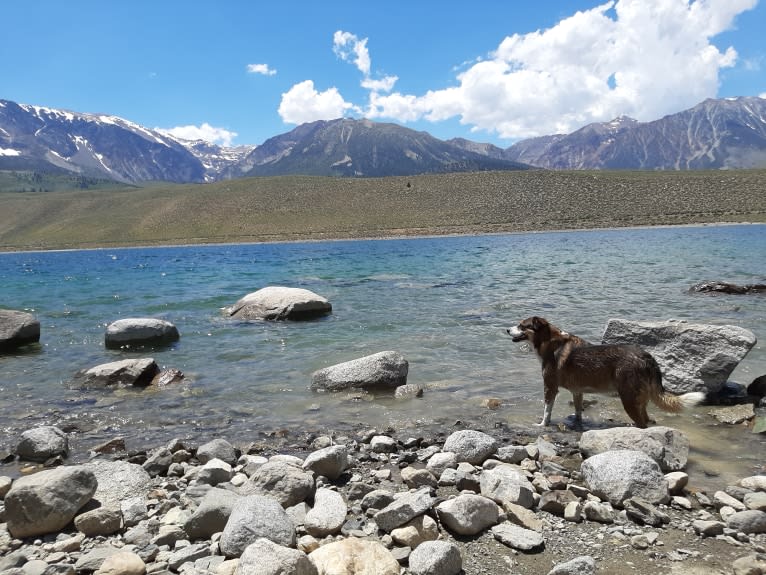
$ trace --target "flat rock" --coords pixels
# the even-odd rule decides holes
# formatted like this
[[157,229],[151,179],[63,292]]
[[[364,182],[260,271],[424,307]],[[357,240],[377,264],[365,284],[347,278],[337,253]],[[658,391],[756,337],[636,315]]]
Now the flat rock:
[[228,315],[234,318],[244,320],[302,320],[313,319],[331,313],[332,307],[329,301],[325,298],[305,289],[277,286],[269,286],[247,295],[225,310]]
[[755,415],[753,404],[749,403],[737,405],[716,408],[709,411],[708,414],[721,423],[732,425],[737,425],[753,419]]
[[432,507],[434,499],[430,493],[430,488],[426,487],[413,492],[407,493],[397,498],[384,508],[377,512],[373,517],[380,528],[387,532],[406,523],[428,511]]
[[581,471],[586,484],[593,494],[617,506],[621,506],[623,501],[632,497],[638,497],[652,504],[668,502],[669,498],[667,482],[658,464],[642,452],[629,450],[615,450],[595,455],[582,463]]
[[40,336],[40,323],[33,315],[26,312],[12,310],[0,309],[0,352],[9,351],[28,344],[39,342]]
[[138,359],[127,359],[98,365],[89,369],[78,372],[75,377],[75,385],[85,388],[130,387],[128,386],[145,387],[149,385],[160,370],[153,358],[140,358]]
[[483,470],[480,477],[480,490],[482,495],[491,499],[502,506],[511,503],[529,509],[535,504],[535,489],[521,470],[511,464],[502,464],[490,469]]
[[105,348],[114,349],[145,346],[164,346],[178,341],[180,337],[178,330],[175,325],[168,321],[154,318],[126,318],[115,321],[107,326],[105,336]]
[[314,371],[312,375],[311,389],[317,391],[340,391],[350,389],[384,389],[393,390],[397,387],[406,384],[408,373],[408,362],[401,354],[395,351],[384,351]]
[[601,342],[605,344],[637,344],[651,353],[660,365],[663,376],[663,385],[669,391],[676,394],[698,391],[710,393],[719,391],[726,383],[730,374],[756,343],[756,337],[751,331],[737,326],[697,324],[678,321],[644,322],[619,319],[609,319]]
[[512,524],[508,522],[504,522],[492,528],[492,533],[495,538],[506,546],[523,551],[540,551],[544,546],[544,540],[541,533]]
[[547,575],[592,575],[596,573],[596,563],[593,557],[589,556],[579,556],[567,562],[556,565]]
[[681,431],[661,425],[644,429],[632,427],[622,427],[599,430],[589,430],[584,432],[580,439],[579,448],[584,458],[612,450],[629,449],[643,452],[657,463],[664,472],[678,471],[685,468],[688,460],[690,441]]

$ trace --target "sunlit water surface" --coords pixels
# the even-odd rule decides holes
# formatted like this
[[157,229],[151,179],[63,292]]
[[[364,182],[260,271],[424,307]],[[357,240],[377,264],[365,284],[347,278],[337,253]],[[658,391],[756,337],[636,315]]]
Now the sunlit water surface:
[[[663,228],[331,242],[205,246],[0,254],[0,307],[31,310],[41,322],[41,344],[17,354],[0,355],[0,426],[8,449],[21,431],[42,423],[72,428],[74,448],[82,452],[107,439],[122,435],[132,448],[155,446],[175,436],[199,441],[221,436],[241,444],[271,431],[346,430],[364,428],[452,427],[456,421],[526,425],[538,421],[542,410],[540,365],[525,347],[511,342],[504,329],[522,318],[540,314],[570,332],[597,342],[609,317],[643,320],[685,319],[691,322],[740,325],[763,337],[766,314],[766,297],[689,294],[689,286],[709,278],[749,284],[766,281],[766,229],[765,225]],[[351,394],[317,394],[308,389],[314,370],[383,350],[399,350],[410,362],[409,382],[426,387],[424,397],[400,402],[389,396],[372,398]],[[660,423],[682,428],[692,438],[694,466],[705,471],[744,473],[762,464],[764,442],[744,429],[714,425],[704,406],[678,418],[651,410]],[[243,323],[226,318],[220,310],[246,294],[268,285],[304,287],[330,299],[333,315],[315,322]],[[188,376],[184,384],[159,390],[82,391],[70,385],[76,371],[127,357],[154,357],[161,366],[178,368]],[[182,340],[172,348],[127,352],[104,349],[105,325],[124,317],[166,318],[179,328]],[[602,398],[586,412],[586,428],[628,422],[616,399]],[[732,381],[746,384],[766,371],[766,353],[760,341],[732,375]],[[554,410],[554,422],[563,422],[571,412],[569,393],[563,391]],[[502,401],[500,408],[490,411],[481,403],[491,397]]]

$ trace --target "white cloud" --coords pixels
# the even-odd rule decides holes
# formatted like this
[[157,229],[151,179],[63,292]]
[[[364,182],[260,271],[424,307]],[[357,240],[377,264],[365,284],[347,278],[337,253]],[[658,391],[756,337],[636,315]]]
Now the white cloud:
[[175,127],[170,129],[156,128],[159,131],[181,139],[193,141],[198,140],[203,140],[212,143],[224,146],[231,146],[234,138],[236,138],[237,133],[221,128],[214,127],[207,123],[204,123],[200,126],[189,125]]
[[[364,113],[369,118],[385,118],[406,122],[423,119],[435,122],[455,117],[476,131],[486,131],[510,139],[572,131],[590,122],[609,120],[624,114],[645,122],[685,109],[717,94],[720,70],[737,65],[737,51],[730,46],[719,49],[710,39],[733,26],[736,15],[754,7],[758,0],[614,0],[565,18],[549,29],[508,36],[483,60],[461,64],[456,86],[431,90],[421,96],[391,92],[398,77],[390,76],[378,81],[370,77],[371,61],[366,40],[340,30],[334,34],[334,51],[342,60],[353,62],[363,75],[362,86],[371,92]],[[339,101],[344,100],[336,90],[332,96]]]
[[247,64],[247,71],[250,73],[259,74],[269,76],[273,76],[278,72],[274,69],[270,68],[268,64],[264,64]]
[[282,94],[282,99],[278,111],[284,122],[298,124],[320,120],[328,120],[343,117],[347,111],[355,107],[351,104],[346,102],[335,87],[330,88],[322,92],[317,91],[312,80],[307,80],[293,86],[288,92]]
[[759,97],[763,99],[766,99],[766,92],[759,94]]

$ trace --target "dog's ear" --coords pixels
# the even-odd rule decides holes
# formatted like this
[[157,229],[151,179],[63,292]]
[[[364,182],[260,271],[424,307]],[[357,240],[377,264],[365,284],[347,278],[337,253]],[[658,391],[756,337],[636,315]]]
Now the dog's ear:
[[538,331],[543,329],[549,326],[549,323],[545,319],[541,317],[536,316],[532,318],[532,327],[534,331]]

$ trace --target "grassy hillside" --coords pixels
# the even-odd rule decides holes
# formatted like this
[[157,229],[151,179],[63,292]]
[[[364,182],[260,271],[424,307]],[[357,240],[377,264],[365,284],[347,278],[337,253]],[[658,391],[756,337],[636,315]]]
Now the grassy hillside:
[[0,193],[0,250],[218,242],[291,240],[402,235],[489,232],[735,221],[766,221],[766,170],[692,172],[551,172],[541,171],[469,173],[371,179],[346,179],[315,177],[283,177],[243,179],[205,185],[161,186],[134,189],[96,189],[50,193]]

